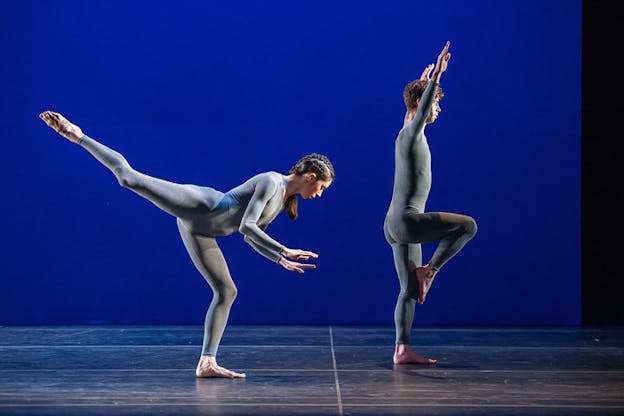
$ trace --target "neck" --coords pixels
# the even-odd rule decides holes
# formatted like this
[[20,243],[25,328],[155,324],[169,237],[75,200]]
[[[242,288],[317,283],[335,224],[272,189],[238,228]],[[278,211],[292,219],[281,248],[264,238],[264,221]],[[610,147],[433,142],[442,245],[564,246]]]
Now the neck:
[[407,111],[404,117],[404,127],[410,124],[413,120],[415,116],[416,112],[416,110],[411,110],[413,111]]
[[288,183],[286,187],[285,192],[284,199],[288,199],[291,196],[299,193],[303,182],[303,176],[299,176],[295,174],[289,174],[288,177]]

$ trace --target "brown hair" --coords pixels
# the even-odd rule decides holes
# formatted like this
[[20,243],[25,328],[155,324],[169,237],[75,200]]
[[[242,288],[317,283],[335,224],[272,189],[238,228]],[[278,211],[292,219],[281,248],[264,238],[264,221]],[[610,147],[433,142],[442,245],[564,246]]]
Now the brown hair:
[[[417,79],[408,83],[403,92],[404,102],[408,111],[414,110],[417,106],[417,100],[420,99],[425,90],[427,85],[429,81]],[[442,98],[444,94],[440,86],[436,86],[435,97],[438,100]]]
[[[290,169],[289,174],[302,175],[309,172],[316,174],[318,180],[328,181],[329,180],[334,180],[335,174],[333,166],[329,159],[324,155],[316,153],[312,153],[303,157]],[[297,209],[298,205],[297,193],[287,198],[285,202],[285,208],[289,217],[294,220],[298,215]]]

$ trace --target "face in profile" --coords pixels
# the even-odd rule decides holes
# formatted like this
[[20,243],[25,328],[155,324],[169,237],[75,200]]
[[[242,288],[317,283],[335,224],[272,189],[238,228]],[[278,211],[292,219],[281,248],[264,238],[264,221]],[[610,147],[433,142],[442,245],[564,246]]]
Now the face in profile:
[[439,98],[436,98],[431,108],[430,113],[426,121],[426,123],[430,124],[434,122],[437,118],[440,112],[441,112],[441,108],[439,102]]
[[312,173],[307,173],[303,175],[305,179],[300,194],[303,199],[311,199],[321,197],[324,191],[331,185],[332,181],[330,180],[326,180],[318,179],[316,174]]

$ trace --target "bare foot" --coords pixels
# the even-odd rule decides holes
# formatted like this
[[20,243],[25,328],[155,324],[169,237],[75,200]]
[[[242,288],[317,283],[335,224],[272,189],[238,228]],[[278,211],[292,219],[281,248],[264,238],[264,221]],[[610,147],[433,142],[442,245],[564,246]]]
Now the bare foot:
[[430,288],[437,271],[430,267],[427,263],[427,265],[420,267],[416,267],[416,275],[418,282],[418,290],[419,294],[418,297],[418,301],[421,305],[425,302],[426,296]]
[[393,364],[423,364],[432,365],[437,363],[437,360],[428,358],[421,355],[412,350],[409,344],[397,344],[395,348],[393,359]]
[[238,373],[219,366],[216,362],[216,358],[212,356],[206,356],[202,355],[196,369],[196,376],[202,378],[245,378],[247,374],[243,373]]
[[45,111],[38,115],[46,124],[62,136],[74,143],[78,142],[80,138],[84,135],[80,127],[72,123],[60,114],[52,111]]

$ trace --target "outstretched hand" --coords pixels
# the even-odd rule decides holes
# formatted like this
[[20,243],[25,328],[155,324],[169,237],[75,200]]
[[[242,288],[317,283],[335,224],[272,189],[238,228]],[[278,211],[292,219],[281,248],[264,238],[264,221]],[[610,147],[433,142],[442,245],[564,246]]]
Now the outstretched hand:
[[318,258],[318,254],[312,252],[299,249],[294,249],[284,248],[281,253],[285,257],[296,260],[308,260],[311,258]]
[[295,262],[287,259],[285,257],[281,257],[278,263],[284,268],[289,271],[295,271],[299,273],[304,273],[305,269],[312,269],[316,268],[316,265],[312,264],[308,264]]
[[313,252],[299,249],[291,249],[286,247],[282,249],[281,253],[283,257],[280,259],[279,264],[287,270],[291,271],[295,271],[299,273],[304,273],[305,269],[312,269],[317,267],[313,264],[309,264],[301,263],[289,260],[287,258],[295,260],[308,260],[311,258],[318,258],[318,254]]

